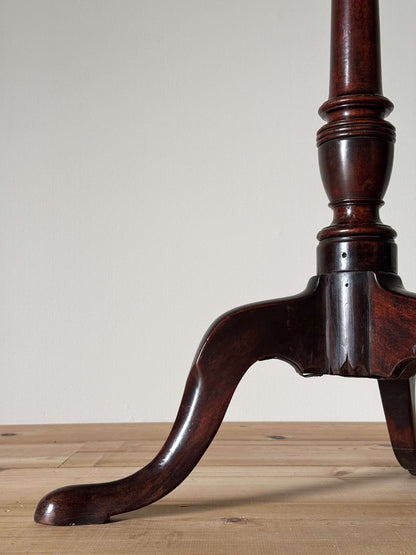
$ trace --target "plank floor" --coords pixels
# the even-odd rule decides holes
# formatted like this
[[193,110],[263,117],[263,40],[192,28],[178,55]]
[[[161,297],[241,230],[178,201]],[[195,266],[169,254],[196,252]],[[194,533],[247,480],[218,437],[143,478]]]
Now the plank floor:
[[40,497],[52,489],[63,485],[116,479],[131,473],[148,462],[155,455],[168,433],[170,424],[95,424],[28,426],[0,426],[0,554],[24,553],[175,554],[206,554],[357,555],[416,554],[416,479],[398,466],[391,449],[384,423],[224,423],[213,443],[193,473],[173,492],[155,504],[132,513],[115,517],[111,523],[103,525],[71,527],[53,527],[38,525],[33,522],[33,512]]

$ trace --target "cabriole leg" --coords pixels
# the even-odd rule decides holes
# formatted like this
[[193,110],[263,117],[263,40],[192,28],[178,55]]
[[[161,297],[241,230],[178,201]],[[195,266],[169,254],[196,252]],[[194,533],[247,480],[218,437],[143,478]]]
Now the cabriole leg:
[[307,295],[242,307],[226,314],[213,324],[201,343],[189,375],[177,417],[170,434],[157,456],[146,467],[123,479],[106,483],[67,486],[49,493],[40,501],[35,514],[35,520],[42,524],[64,525],[105,523],[111,516],[140,508],[153,502],[170,492],[182,482],[195,466],[211,442],[223,418],[235,389],[247,369],[257,360],[269,358],[282,358],[294,363],[292,355],[294,349],[290,342],[296,335],[304,340],[307,335],[304,316],[305,312],[310,316],[315,296]]
[[416,441],[415,418],[415,376],[407,379],[379,380],[379,387],[391,442],[395,455],[401,466],[408,470],[412,475],[416,475]]

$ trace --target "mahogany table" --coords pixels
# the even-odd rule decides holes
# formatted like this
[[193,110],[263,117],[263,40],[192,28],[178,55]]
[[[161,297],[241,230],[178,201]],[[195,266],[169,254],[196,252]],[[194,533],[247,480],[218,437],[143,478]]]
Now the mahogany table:
[[255,361],[276,358],[289,362],[302,375],[335,375],[372,378],[378,382],[392,445],[399,463],[412,474],[416,474],[416,448],[414,412],[414,400],[416,364],[416,295],[406,292],[397,273],[395,230],[379,221],[379,211],[391,174],[395,136],[395,128],[383,119],[392,111],[393,104],[382,95],[378,5],[377,0],[333,0],[329,99],[319,110],[326,123],[317,134],[320,169],[324,186],[334,213],[333,223],[318,234],[317,276],[312,278],[304,292],[296,296],[239,307],[223,315],[212,325],[203,339],[195,357],[175,423],[162,449],[148,465],[127,478],[107,483],[67,486],[49,493],[40,501],[35,513],[35,520],[42,524],[63,525],[105,523],[113,515],[137,509],[154,502],[178,486],[193,469],[217,432],[234,391],[245,372]]

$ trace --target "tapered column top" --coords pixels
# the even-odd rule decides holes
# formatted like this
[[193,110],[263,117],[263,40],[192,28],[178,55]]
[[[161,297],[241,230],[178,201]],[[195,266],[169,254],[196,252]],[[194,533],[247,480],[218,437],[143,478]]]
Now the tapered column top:
[[382,95],[380,51],[379,17],[378,0],[332,0],[331,43],[331,59],[329,99],[344,95],[365,93]]

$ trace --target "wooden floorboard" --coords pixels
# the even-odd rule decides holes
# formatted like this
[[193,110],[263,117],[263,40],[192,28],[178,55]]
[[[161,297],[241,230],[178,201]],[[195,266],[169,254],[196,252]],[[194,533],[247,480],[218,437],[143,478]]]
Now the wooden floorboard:
[[416,479],[399,467],[391,451],[385,425],[380,423],[224,423],[217,437],[195,470],[181,486],[159,502],[135,512],[113,518],[113,522],[104,525],[56,528],[33,523],[33,512],[40,497],[49,490],[66,484],[113,480],[126,475],[148,462],[160,447],[170,428],[170,424],[103,424],[32,426],[0,426],[0,553],[31,553],[226,554],[331,554],[353,555],[416,554]]

